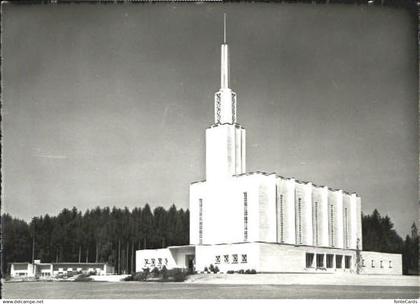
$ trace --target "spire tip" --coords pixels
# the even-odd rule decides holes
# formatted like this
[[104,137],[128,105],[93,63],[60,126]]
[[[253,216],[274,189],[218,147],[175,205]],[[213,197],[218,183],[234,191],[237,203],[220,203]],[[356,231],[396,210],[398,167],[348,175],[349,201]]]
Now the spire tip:
[[223,43],[226,44],[226,13],[224,13],[224,38]]

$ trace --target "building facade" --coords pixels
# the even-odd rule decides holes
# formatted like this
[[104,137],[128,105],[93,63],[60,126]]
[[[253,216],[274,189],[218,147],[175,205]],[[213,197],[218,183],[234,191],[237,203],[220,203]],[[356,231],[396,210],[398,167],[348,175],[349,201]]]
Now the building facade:
[[[246,131],[237,121],[237,94],[229,87],[229,49],[225,40],[221,47],[221,87],[214,97],[214,123],[205,131],[206,143],[206,180],[194,182],[190,185],[190,245],[153,250],[139,250],[136,254],[136,270],[153,267],[193,267],[198,271],[202,271],[211,265],[216,266],[223,272],[253,269],[259,272],[346,272],[392,274],[402,274],[402,264],[401,255],[395,254],[362,252],[361,200],[358,194],[281,176],[275,173],[255,172],[246,172]],[[185,256],[179,256],[179,252],[185,252]]]
[[114,274],[114,267],[108,264],[104,263],[68,263],[64,262],[56,263],[43,263],[39,260],[34,260],[34,263],[11,263],[11,268],[10,272],[11,278],[18,278],[22,279],[27,278],[35,278],[46,279],[54,277],[67,276],[71,276],[82,273],[86,274],[93,273],[97,275],[103,275]]

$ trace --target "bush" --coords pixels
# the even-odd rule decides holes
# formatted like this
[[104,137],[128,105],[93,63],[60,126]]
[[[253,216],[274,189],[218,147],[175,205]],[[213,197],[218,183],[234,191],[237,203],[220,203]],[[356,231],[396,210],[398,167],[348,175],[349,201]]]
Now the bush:
[[[154,278],[155,277],[159,277],[160,275],[160,281],[166,282],[164,281],[184,282],[188,275],[188,273],[186,269],[177,268],[171,269],[168,270],[164,265],[161,270],[157,272],[153,269],[151,273],[147,268],[146,270],[145,268],[143,272],[138,272],[127,277],[122,280],[127,281],[147,281],[150,274],[152,273]],[[160,273],[158,274],[155,273]]]
[[90,274],[82,274],[78,276],[74,281],[77,282],[85,282],[92,281],[92,278],[90,278]]
[[123,281],[146,281],[148,277],[149,273],[148,271],[145,271],[141,272],[137,272],[124,278]]
[[219,266],[215,266],[214,271],[214,273],[218,273],[220,271],[218,267]]
[[255,269],[251,269],[250,272],[250,274],[256,274],[257,273]]
[[160,272],[162,276],[162,278],[164,281],[168,279],[168,271],[165,265],[164,265],[161,270]]
[[134,279],[134,274],[132,274],[122,279],[124,281],[133,281]]
[[229,270],[228,269],[227,274],[234,274],[234,271],[233,270]]
[[151,272],[153,276],[154,277],[158,277],[160,273],[160,270],[156,267],[154,267]]
[[240,274],[244,274],[246,272],[242,269],[241,269],[237,272]]
[[204,270],[205,273],[208,273],[209,271],[207,267],[205,267]]
[[210,264],[209,271],[214,273],[214,268],[213,264]]
[[187,277],[188,276],[187,271],[179,268],[173,268],[175,269],[168,270],[168,275],[169,279],[171,276],[175,282],[184,282]]

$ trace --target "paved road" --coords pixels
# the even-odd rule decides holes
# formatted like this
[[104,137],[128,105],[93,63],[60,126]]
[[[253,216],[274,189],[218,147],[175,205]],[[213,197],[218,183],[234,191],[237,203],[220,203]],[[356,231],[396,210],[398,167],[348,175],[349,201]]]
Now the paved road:
[[120,298],[133,299],[140,298],[173,299],[242,299],[246,298],[253,299],[280,299],[289,298],[293,299],[312,298],[371,299],[377,298],[386,299],[413,298],[419,298],[419,287],[391,287],[369,286],[327,286],[305,285],[219,285],[172,283],[130,282],[119,282],[115,283],[103,282],[24,282],[14,283],[6,282],[3,287],[3,298],[39,298],[43,299],[72,298]]

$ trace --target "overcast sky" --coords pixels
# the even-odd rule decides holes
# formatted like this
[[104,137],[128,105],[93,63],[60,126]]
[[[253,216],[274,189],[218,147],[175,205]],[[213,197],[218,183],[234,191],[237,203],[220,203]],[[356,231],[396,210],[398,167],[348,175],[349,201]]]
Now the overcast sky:
[[354,5],[223,4],[185,4],[104,5],[3,5],[3,98],[2,102],[4,211],[26,220],[45,213],[56,214],[62,209],[74,206],[83,210],[97,206],[168,206],[173,203],[182,208],[188,208],[189,182],[204,179],[204,132],[213,122],[213,96],[219,87],[220,48],[224,11],[228,14],[227,36],[231,54],[231,88],[238,93],[238,122],[247,129],[247,169],[267,171],[361,194],[363,212],[370,213],[376,208],[391,217],[399,233],[405,235],[418,215],[417,190],[417,91],[416,24],[407,11]]

